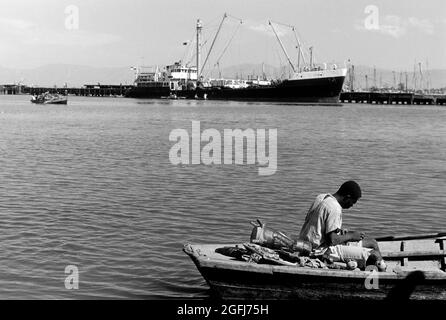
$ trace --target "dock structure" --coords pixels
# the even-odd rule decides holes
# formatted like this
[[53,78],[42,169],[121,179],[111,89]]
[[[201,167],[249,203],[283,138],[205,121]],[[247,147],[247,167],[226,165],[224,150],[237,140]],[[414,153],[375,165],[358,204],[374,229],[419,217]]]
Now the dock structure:
[[420,94],[400,92],[397,93],[393,92],[342,92],[340,96],[340,102],[347,103],[358,103],[381,104],[398,104],[415,105],[442,105],[446,104],[446,95],[440,95]]
[[[446,94],[425,94],[402,92],[382,92],[360,91],[346,91],[340,93],[340,103],[357,103],[380,104],[429,105],[446,105]],[[30,87],[22,85],[12,84],[0,85],[0,94],[26,94],[37,95],[47,92],[55,94],[82,96],[101,97],[109,97],[125,96],[125,93],[134,85],[122,84],[117,85],[99,84],[87,84],[81,87]]]
[[436,104],[439,105],[446,105],[446,95],[442,95],[444,96],[440,96],[436,97]]
[[56,93],[65,95],[88,96],[96,97],[117,96],[123,96],[130,87],[131,89],[132,85],[103,85],[99,84],[95,85],[91,84],[87,84],[82,87],[64,87],[60,88],[50,87],[27,87],[24,91],[24,93],[28,93],[32,95],[40,94],[45,92]]
[[22,85],[18,84],[3,84],[5,85],[0,85],[0,94],[9,95],[23,94],[26,89],[26,87]]

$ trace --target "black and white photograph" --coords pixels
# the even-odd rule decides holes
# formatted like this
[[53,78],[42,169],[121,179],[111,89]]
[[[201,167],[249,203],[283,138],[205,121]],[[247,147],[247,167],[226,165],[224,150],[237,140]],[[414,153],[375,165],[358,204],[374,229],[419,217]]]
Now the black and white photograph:
[[314,308],[324,302],[427,303],[446,302],[446,2],[442,0],[224,0],[89,0],[0,0],[0,300],[140,300],[163,306],[165,318],[190,319],[237,318],[270,319],[280,310]]

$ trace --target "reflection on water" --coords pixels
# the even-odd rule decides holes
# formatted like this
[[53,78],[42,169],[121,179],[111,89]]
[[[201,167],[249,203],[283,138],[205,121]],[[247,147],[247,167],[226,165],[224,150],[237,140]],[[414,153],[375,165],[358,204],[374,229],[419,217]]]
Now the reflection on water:
[[[412,232],[446,232],[445,206],[446,146],[446,108],[434,106],[396,106],[346,105],[342,108],[269,104],[180,100],[176,101],[84,98],[70,97],[68,106],[32,106],[27,96],[0,96],[0,216],[0,258],[2,262],[0,281],[0,298],[139,298],[204,297],[208,295],[207,286],[192,262],[181,250],[185,242],[231,242],[248,240],[251,228],[249,221],[260,218],[272,227],[291,234],[298,232],[313,198],[320,192],[333,192],[346,179],[356,179],[363,188],[363,197],[356,206],[344,213],[344,226],[364,231],[373,236]],[[201,129],[278,128],[278,170],[273,176],[259,176],[257,165],[172,166],[167,155],[173,143],[168,140],[170,131],[177,128],[191,129],[191,120],[201,121]],[[77,265],[80,273],[79,290],[65,290],[66,265]]]

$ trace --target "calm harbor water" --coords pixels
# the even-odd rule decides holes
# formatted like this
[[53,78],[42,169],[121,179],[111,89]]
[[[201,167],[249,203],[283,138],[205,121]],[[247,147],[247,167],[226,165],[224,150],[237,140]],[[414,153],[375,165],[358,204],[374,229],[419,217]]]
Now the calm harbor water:
[[[28,96],[0,96],[0,261],[0,298],[63,299],[129,298],[146,299],[165,298],[208,297],[207,286],[192,262],[182,251],[183,244],[207,242],[230,243],[249,240],[251,221],[260,218],[270,226],[290,234],[297,234],[314,197],[320,192],[333,192],[346,179],[356,179],[363,188],[363,197],[356,206],[344,213],[344,227],[364,231],[372,236],[446,231],[446,108],[439,106],[403,106],[347,105],[341,107],[299,106],[262,103],[145,100],[69,97],[69,106],[31,105]],[[258,176],[258,167],[251,165],[206,165],[173,166],[169,160],[169,150],[174,143],[168,139],[171,130],[181,128],[191,131],[191,120],[201,121],[201,129],[278,128],[278,170],[273,176]],[[66,265],[76,265],[79,270],[79,290],[67,290],[64,285]]]

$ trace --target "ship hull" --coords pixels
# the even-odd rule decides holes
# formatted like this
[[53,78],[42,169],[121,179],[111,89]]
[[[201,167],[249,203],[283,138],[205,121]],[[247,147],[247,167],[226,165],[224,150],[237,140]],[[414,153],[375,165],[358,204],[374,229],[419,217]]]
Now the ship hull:
[[252,86],[245,88],[211,87],[201,87],[195,90],[171,90],[167,88],[161,92],[158,88],[140,87],[136,87],[129,90],[126,96],[137,98],[159,98],[173,94],[179,97],[194,98],[199,98],[213,100],[255,101],[268,101],[325,104],[339,104],[339,97],[345,77],[344,76],[329,77],[291,80],[286,80],[274,85],[262,86]]
[[127,91],[125,94],[126,97],[135,98],[160,98],[165,96],[169,96],[169,95],[174,92],[168,87],[141,87],[135,86]]
[[202,93],[206,93],[208,99],[231,100],[244,100],[267,101],[302,102],[303,103],[339,103],[339,97],[345,77],[341,76],[339,77],[333,77],[296,80],[286,80],[274,86],[267,86],[251,87],[239,89],[223,88],[206,88],[201,90]]

